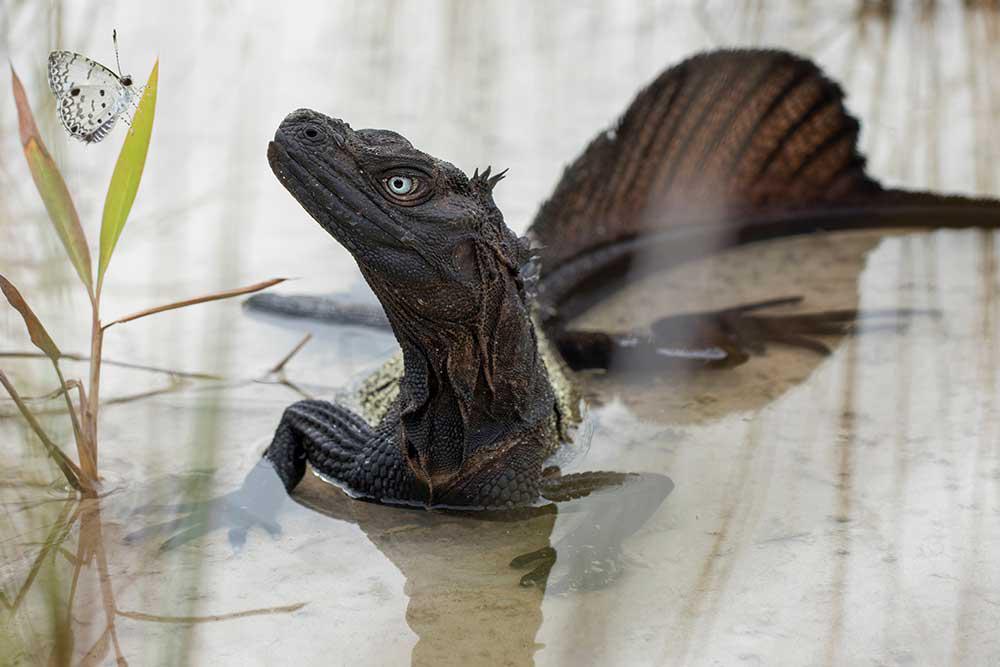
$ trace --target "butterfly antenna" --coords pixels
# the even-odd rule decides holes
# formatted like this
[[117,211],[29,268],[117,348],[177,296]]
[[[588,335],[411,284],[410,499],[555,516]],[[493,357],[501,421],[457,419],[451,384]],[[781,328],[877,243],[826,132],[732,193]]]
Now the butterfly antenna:
[[119,77],[123,77],[120,65],[119,53],[117,41],[117,33],[116,28],[113,32],[113,41],[116,58],[116,62],[118,70]]

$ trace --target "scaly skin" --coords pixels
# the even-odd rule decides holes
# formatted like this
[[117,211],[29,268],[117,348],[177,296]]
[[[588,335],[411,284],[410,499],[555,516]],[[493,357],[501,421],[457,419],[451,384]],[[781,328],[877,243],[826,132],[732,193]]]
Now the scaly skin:
[[[899,226],[998,226],[998,203],[887,190],[868,176],[856,148],[858,124],[844,109],[841,90],[808,61],[777,51],[732,51],[699,55],[665,72],[639,94],[612,132],[602,133],[570,167],[528,234],[541,244],[540,309],[529,293],[538,267],[527,239],[518,239],[507,227],[490,193],[502,175],[466,175],[451,164],[417,150],[401,135],[387,130],[354,130],[343,121],[306,109],[291,113],[281,124],[267,153],[276,177],[320,225],[351,252],[383,308],[403,354],[368,385],[362,399],[369,421],[327,401],[304,401],[288,407],[265,458],[291,492],[309,465],[353,494],[382,502],[470,508],[509,508],[584,494],[604,484],[624,484],[629,475],[595,474],[561,477],[544,463],[566,438],[576,403],[562,361],[576,368],[609,365],[614,357],[630,354],[670,356],[665,350],[690,350],[715,366],[741,363],[768,341],[826,350],[810,336],[845,332],[857,314],[849,311],[782,318],[757,316],[761,304],[712,313],[666,317],[646,332],[603,333],[567,331],[565,299],[596,277],[620,274],[640,247],[655,255],[658,269],[719,248],[758,239],[828,229]],[[545,321],[536,327],[533,312]]]
[[[469,179],[452,165],[416,150],[397,133],[375,130],[354,131],[344,122],[302,109],[284,120],[267,152],[275,174],[316,220],[351,251],[383,306],[402,350],[405,373],[397,396],[376,429],[340,406],[308,400],[288,407],[267,455],[289,490],[302,478],[305,460],[352,493],[383,502],[485,508],[531,505],[542,495],[543,463],[559,444],[558,409],[540,350],[520,269],[528,260],[527,248],[505,225],[490,193],[498,178],[485,173]],[[390,184],[410,187],[405,194],[393,194]]]

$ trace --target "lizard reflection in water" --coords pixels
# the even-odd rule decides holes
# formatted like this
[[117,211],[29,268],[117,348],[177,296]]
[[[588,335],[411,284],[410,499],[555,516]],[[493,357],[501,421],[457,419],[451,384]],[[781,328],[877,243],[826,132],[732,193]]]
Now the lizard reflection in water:
[[[779,316],[763,314],[765,307],[796,301],[784,294],[771,301],[720,311],[668,316],[644,330],[615,332],[575,331],[566,324],[586,305],[587,295],[637,271],[667,268],[737,244],[816,231],[898,227],[998,227],[1000,214],[998,202],[886,189],[868,175],[857,149],[858,124],[844,108],[842,91],[811,62],[781,51],[717,51],[696,56],[664,72],[639,94],[613,128],[597,136],[568,169],[522,239],[509,231],[491,193],[504,173],[476,172],[471,178],[452,165],[418,150],[392,130],[352,129],[347,123],[304,108],[292,113],[280,124],[267,155],[276,177],[315,220],[354,256],[401,348],[401,356],[387,364],[362,391],[363,415],[326,401],[302,401],[287,408],[265,456],[227,503],[250,508],[245,525],[297,486],[308,465],[355,496],[382,503],[428,507],[502,510],[580,499],[601,489],[623,517],[637,498],[664,498],[672,486],[668,478],[654,473],[602,472],[563,474],[548,461],[570,439],[579,415],[573,372],[633,362],[731,367],[773,342],[827,352],[815,336],[846,334],[859,314],[849,310]],[[302,316],[317,311],[317,302],[290,297],[258,297],[255,306]],[[318,310],[350,320],[354,311],[323,302]]]

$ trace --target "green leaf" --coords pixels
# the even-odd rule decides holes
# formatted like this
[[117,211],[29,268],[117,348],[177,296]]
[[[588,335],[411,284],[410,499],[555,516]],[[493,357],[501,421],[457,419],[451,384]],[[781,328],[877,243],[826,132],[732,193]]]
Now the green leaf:
[[0,290],[9,302],[22,316],[32,342],[37,347],[53,361],[57,360],[62,354],[42,324],[17,289],[7,278],[0,274]]
[[117,161],[111,180],[105,202],[101,227],[98,275],[98,285],[103,284],[103,279],[115,247],[125,225],[139,186],[148,150],[154,117],[158,82],[158,59],[153,68]]
[[61,173],[45,147],[37,127],[21,81],[11,66],[13,93],[18,114],[20,138],[29,168],[36,186],[59,237],[82,282],[91,293],[93,283],[90,252],[76,209]]

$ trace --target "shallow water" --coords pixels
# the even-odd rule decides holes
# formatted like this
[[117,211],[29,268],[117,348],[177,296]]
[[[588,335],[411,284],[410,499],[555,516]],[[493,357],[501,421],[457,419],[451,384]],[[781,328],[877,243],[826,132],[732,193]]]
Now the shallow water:
[[[246,316],[235,301],[204,305],[115,328],[104,351],[113,360],[224,376],[218,381],[107,366],[100,460],[109,494],[98,503],[67,501],[39,444],[0,400],[0,625],[0,657],[12,664],[47,663],[51,654],[87,664],[114,664],[117,654],[134,664],[531,664],[843,664],[987,664],[1000,661],[1000,452],[997,236],[970,232],[829,235],[747,247],[640,281],[582,318],[587,325],[627,328],[662,315],[795,294],[806,296],[805,308],[910,308],[932,311],[899,327],[863,322],[858,336],[836,341],[831,357],[778,348],[732,371],[638,378],[627,372],[585,377],[593,439],[572,469],[636,471],[668,475],[676,487],[622,545],[619,576],[573,588],[589,558],[577,531],[600,522],[601,502],[514,522],[427,513],[358,503],[311,477],[283,513],[280,537],[258,531],[235,553],[223,530],[164,554],[157,538],[131,543],[125,536],[175,516],[147,505],[216,495],[237,486],[267,443],[283,407],[300,396],[342,397],[396,348],[390,334]],[[1000,15],[954,3],[860,13],[849,3],[683,3],[595,3],[584,9],[556,3],[283,3],[277,6],[38,3],[7,1],[0,12],[1,50],[17,66],[93,240],[122,130],[93,148],[68,142],[56,125],[42,73],[48,50],[59,45],[111,62],[110,27],[118,27],[124,67],[142,80],[159,54],[161,81],[154,141],[137,204],[109,271],[105,316],[282,274],[301,277],[284,292],[364,291],[351,258],[309,219],[273,178],[264,159],[265,143],[288,110],[307,105],[364,126],[393,128],[468,171],[489,164],[513,169],[496,194],[511,227],[522,231],[566,163],[660,69],[695,50],[723,45],[779,45],[811,54],[844,86],[861,124],[872,173],[894,185],[1000,195],[1000,83],[990,74],[1000,62]],[[0,107],[0,268],[17,283],[64,350],[84,351],[88,321],[85,300],[39,205],[18,147],[12,103]],[[524,587],[511,559],[553,545],[559,556],[543,587]],[[52,389],[48,369],[33,360],[0,360],[27,395]],[[15,313],[0,309],[0,351],[30,349]],[[266,373],[308,330],[316,335],[279,378]],[[68,443],[66,417],[55,413],[44,423]]]

